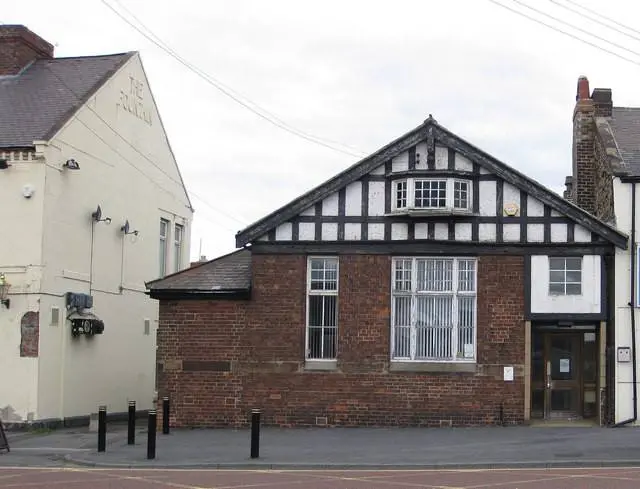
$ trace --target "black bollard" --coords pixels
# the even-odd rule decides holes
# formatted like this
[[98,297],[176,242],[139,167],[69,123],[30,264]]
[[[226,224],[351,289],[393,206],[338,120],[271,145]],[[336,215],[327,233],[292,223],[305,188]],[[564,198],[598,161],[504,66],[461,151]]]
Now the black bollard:
[[151,409],[153,410],[149,410],[148,419],[148,431],[147,454],[147,459],[155,459],[156,453],[156,432],[157,414],[155,409]]
[[128,445],[135,445],[135,434],[136,412],[136,401],[129,401],[128,412]]
[[259,458],[260,429],[260,409],[253,409],[251,417],[251,458]]
[[100,406],[98,413],[98,452],[104,452],[106,449],[106,406]]
[[170,432],[169,420],[170,414],[170,410],[169,397],[164,397],[163,400],[163,434],[169,434]]

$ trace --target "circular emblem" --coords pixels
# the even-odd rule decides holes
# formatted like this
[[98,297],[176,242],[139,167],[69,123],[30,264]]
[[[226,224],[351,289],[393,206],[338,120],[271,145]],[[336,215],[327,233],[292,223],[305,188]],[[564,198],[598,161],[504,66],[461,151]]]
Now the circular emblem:
[[509,203],[504,206],[504,211],[505,215],[510,216],[516,216],[518,212],[519,208],[515,203]]

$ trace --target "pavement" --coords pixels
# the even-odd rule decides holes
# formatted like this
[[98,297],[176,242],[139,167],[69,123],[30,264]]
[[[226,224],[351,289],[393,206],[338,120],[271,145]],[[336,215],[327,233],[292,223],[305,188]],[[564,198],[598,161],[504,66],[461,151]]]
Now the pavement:
[[260,458],[250,459],[250,430],[216,429],[172,430],[169,435],[157,434],[156,459],[147,460],[147,433],[142,425],[136,429],[136,445],[127,445],[126,426],[108,425],[106,452],[97,453],[97,435],[86,428],[63,429],[45,433],[8,433],[11,453],[0,453],[0,467],[48,467],[166,469],[275,469],[279,470],[416,469],[448,469],[618,467],[640,467],[640,429],[630,426],[619,428],[582,427],[530,427],[524,426],[464,428],[325,428],[295,429],[261,428]]
[[640,468],[572,469],[437,470],[263,470],[255,471],[239,470],[98,469],[82,468],[27,469],[23,468],[0,468],[0,489],[57,489],[61,488],[124,489],[234,489],[258,488],[263,489],[401,489],[414,488],[437,489],[611,489],[637,489],[640,485]]

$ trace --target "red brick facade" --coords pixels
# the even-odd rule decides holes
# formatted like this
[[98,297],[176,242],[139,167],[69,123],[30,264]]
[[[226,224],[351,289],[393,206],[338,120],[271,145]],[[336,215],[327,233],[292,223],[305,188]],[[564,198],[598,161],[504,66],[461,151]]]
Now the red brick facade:
[[18,73],[31,62],[39,58],[53,58],[54,47],[50,44],[23,26],[19,25],[0,25],[0,76],[5,75],[14,75]]
[[[334,372],[304,371],[305,323],[306,257],[301,255],[254,255],[252,259],[252,297],[250,301],[161,301],[158,337],[159,395],[172,397],[172,426],[238,426],[247,424],[251,408],[262,408],[264,423],[280,425],[421,425],[426,426],[491,424],[500,422],[501,404],[505,423],[521,423],[524,419],[524,259],[519,256],[484,256],[478,258],[478,360],[475,372],[390,372],[390,289],[391,257],[380,255],[340,255],[338,367]],[[515,365],[515,380],[510,383],[503,380],[503,365]]]

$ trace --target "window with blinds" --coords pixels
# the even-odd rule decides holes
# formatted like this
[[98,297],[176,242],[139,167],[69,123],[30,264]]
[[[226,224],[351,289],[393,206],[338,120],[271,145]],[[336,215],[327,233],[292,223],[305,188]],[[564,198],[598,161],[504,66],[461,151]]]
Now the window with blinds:
[[338,258],[317,258],[308,259],[307,308],[307,359],[322,360],[332,360],[336,358],[338,303]]
[[397,360],[440,361],[474,361],[476,354],[476,260],[468,258],[398,258],[393,260],[392,309],[392,359]]

